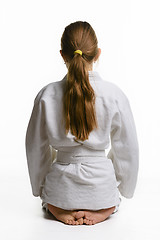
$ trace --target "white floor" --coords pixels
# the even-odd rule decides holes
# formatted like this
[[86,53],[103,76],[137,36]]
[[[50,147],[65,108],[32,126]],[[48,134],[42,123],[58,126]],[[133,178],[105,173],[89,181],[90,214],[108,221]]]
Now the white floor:
[[122,202],[118,213],[111,216],[108,220],[93,226],[88,226],[84,225],[80,226],[69,226],[57,221],[49,215],[46,214],[41,208],[41,202],[39,198],[32,197],[29,182],[27,175],[21,176],[7,176],[4,173],[3,180],[3,185],[1,180],[1,188],[0,231],[0,239],[5,240],[13,239],[20,240],[48,240],[59,239],[57,240],[65,239],[88,240],[92,239],[127,240],[137,240],[142,239],[149,240],[153,239],[156,240],[160,239],[160,223],[159,219],[160,213],[160,198],[159,183],[155,177],[149,178],[139,179],[134,198],[128,200],[122,197]]

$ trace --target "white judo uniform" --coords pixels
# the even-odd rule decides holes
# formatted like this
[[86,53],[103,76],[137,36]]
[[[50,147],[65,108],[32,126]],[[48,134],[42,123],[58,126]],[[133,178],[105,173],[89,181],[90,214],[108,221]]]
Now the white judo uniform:
[[[44,203],[48,203],[61,208],[70,210],[77,209],[86,209],[95,210],[107,208],[118,205],[120,202],[119,194],[129,199],[133,196],[137,181],[138,167],[138,144],[134,120],[132,114],[128,100],[124,93],[115,85],[109,82],[102,80],[98,73],[93,71],[89,71],[89,80],[95,92],[96,98],[96,112],[98,127],[90,133],[88,140],[82,141],[76,141],[74,136],[69,132],[66,136],[65,131],[65,125],[63,113],[63,96],[67,77],[65,76],[63,80],[49,84],[40,91],[35,100],[33,109],[27,131],[26,140],[26,149],[29,173],[30,177],[33,194],[35,196],[40,196]],[[56,161],[53,161],[51,150],[56,150],[57,154]],[[109,152],[106,156],[105,152],[106,148]]]

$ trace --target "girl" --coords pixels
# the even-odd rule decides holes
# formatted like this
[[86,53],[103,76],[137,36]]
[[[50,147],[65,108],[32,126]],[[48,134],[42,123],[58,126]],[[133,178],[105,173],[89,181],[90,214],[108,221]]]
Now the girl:
[[[98,47],[97,39],[94,31],[88,23],[79,21],[71,24],[65,28],[64,32],[61,39],[61,48],[60,52],[69,71],[62,81],[54,82],[43,88],[36,97],[33,110],[27,131],[26,140],[26,148],[29,172],[32,187],[33,195],[41,197],[44,206],[59,220],[67,224],[77,225],[86,224],[91,225],[105,220],[114,212],[120,203],[119,194],[130,199],[133,195],[137,181],[138,165],[138,146],[134,122],[129,103],[123,92],[115,85],[106,81],[102,80],[97,72],[92,71],[93,62],[97,60],[100,55],[101,51]],[[52,161],[53,159],[50,149],[57,152],[56,161]],[[107,157],[104,150],[109,148],[111,141],[111,148]]]

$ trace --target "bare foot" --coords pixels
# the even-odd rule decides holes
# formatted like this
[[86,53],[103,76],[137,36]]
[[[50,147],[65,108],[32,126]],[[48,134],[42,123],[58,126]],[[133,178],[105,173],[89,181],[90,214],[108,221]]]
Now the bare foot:
[[115,207],[111,207],[111,208],[99,210],[97,211],[91,211],[87,210],[83,211],[84,213],[84,218],[83,222],[88,225],[93,225],[97,223],[101,222],[105,220],[112,214],[115,209]]
[[112,207],[107,209],[103,209],[96,211],[86,210],[74,211],[66,210],[56,207],[52,205],[48,204],[48,208],[49,210],[56,218],[57,219],[65,223],[65,224],[74,225],[81,225],[84,223],[88,225],[93,225],[97,223],[101,222],[105,220],[112,214],[115,209],[115,207]]
[[50,204],[48,204],[48,208],[49,210],[56,218],[57,219],[65,223],[65,224],[74,225],[82,225],[83,223],[84,212],[82,211],[77,211],[79,212],[75,211],[65,210],[54,206]]

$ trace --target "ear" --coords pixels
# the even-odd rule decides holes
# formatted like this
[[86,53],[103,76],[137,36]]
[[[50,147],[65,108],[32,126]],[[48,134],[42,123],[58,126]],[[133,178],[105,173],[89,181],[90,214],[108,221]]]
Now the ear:
[[60,50],[60,53],[63,58],[62,50]]
[[62,50],[60,50],[60,53],[64,61],[65,63],[66,61],[66,59],[62,52]]
[[97,54],[94,59],[94,61],[97,61],[99,57],[101,54],[101,49],[99,47],[98,50]]

